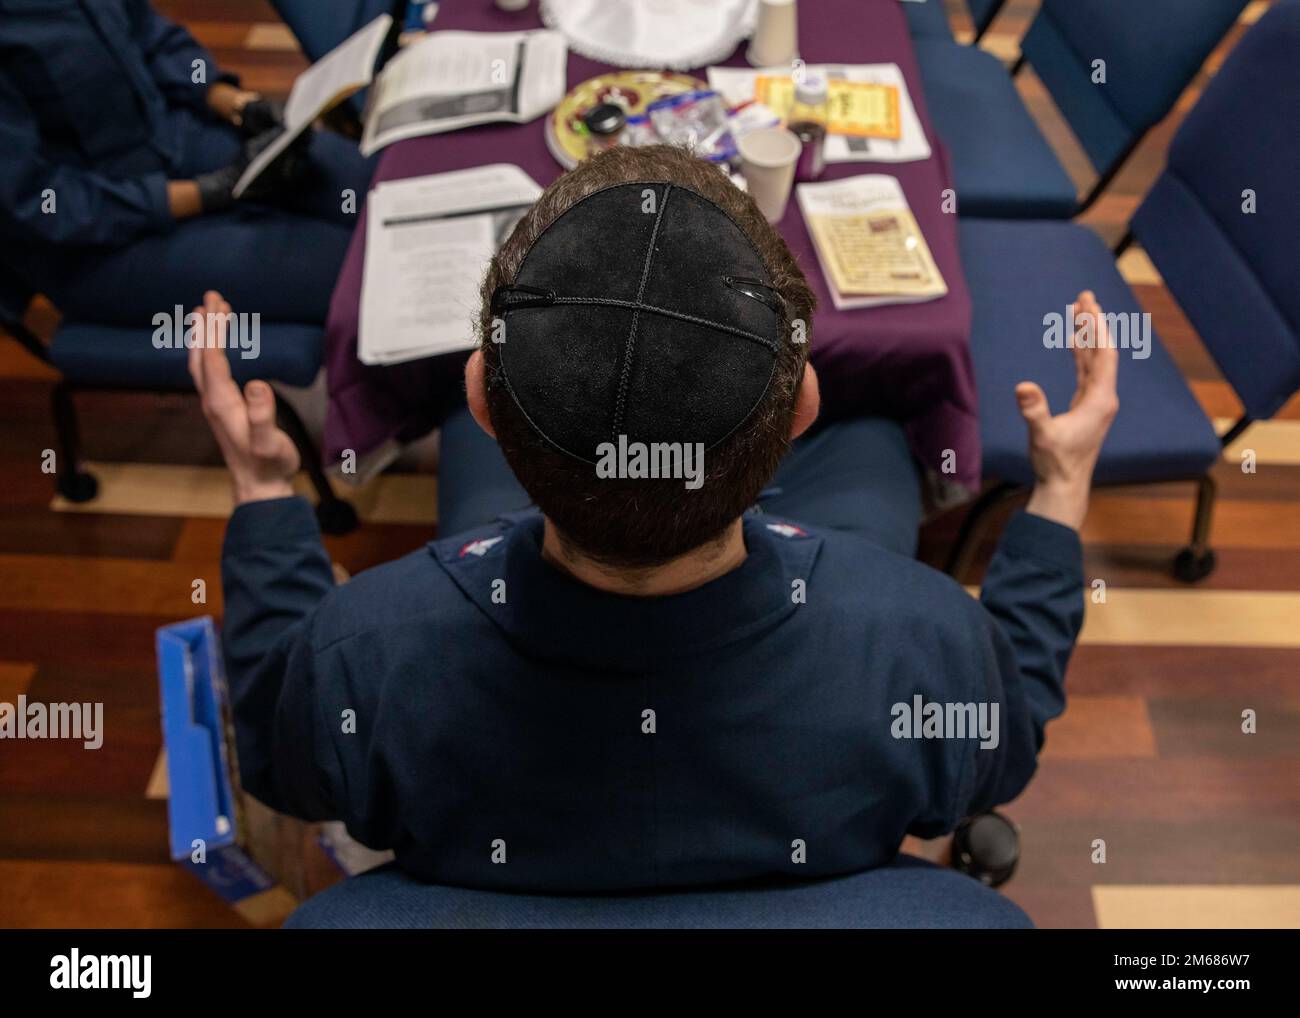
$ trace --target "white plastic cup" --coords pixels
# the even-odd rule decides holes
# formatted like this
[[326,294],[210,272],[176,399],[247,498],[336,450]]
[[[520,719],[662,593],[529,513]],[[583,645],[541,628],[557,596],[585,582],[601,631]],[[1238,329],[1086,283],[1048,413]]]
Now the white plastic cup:
[[780,127],[755,129],[744,135],[736,142],[748,190],[769,223],[775,223],[783,218],[793,185],[796,167],[802,148],[801,140],[790,131]]
[[795,0],[760,0],[756,28],[746,54],[750,65],[757,67],[773,67],[791,64],[797,58],[797,21]]

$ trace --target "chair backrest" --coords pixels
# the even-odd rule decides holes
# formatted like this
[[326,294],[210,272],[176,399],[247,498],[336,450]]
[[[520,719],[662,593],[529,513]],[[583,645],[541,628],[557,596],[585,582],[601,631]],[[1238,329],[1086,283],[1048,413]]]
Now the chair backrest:
[[900,856],[893,865],[841,878],[758,887],[674,891],[621,896],[575,897],[490,892],[417,883],[391,864],[347,880],[303,903],[286,923],[286,928],[309,929],[372,928],[497,928],[629,929],[748,928],[1032,928],[1032,922],[1016,904],[968,876],[912,857]]
[[977,35],[982,34],[988,27],[1004,5],[1006,0],[967,0],[971,16]]
[[1103,177],[1116,168],[1146,131],[1170,112],[1175,102],[1244,7],[1246,0],[1045,0],[1021,43],[1022,52],[1053,97],[1095,167]]
[[1167,166],[1133,219],[1133,230],[1252,418],[1267,418],[1300,388],[1300,205],[1295,178],[1300,162],[1300,136],[1293,117],[1300,108],[1300,0],[1282,0],[1245,34],[1180,127],[1170,147]]
[[272,6],[292,32],[310,61],[315,62],[358,30],[383,13],[394,13],[400,0],[331,0],[327,4],[317,0],[271,0]]

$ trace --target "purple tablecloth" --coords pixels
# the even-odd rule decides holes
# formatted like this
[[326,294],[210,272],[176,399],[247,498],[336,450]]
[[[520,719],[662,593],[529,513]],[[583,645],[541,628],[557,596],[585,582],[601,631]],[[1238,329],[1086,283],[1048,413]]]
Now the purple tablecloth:
[[[897,0],[799,0],[800,55],[810,63],[895,63],[900,66],[934,152],[928,161],[905,163],[841,163],[828,165],[824,180],[880,171],[897,176],[950,290],[945,298],[927,303],[851,311],[835,311],[806,226],[793,199],[779,228],[815,290],[820,306],[812,328],[812,358],[820,377],[824,418],[871,414],[903,421],[918,460],[931,472],[972,490],[978,486],[981,468],[976,396],[969,349],[971,307],[958,253],[956,216],[943,212],[943,191],[952,185],[946,154],[932,130],[904,14]],[[450,355],[392,366],[365,366],[356,358],[357,328],[366,230],[362,211],[330,305],[326,341],[330,400],[325,433],[326,458],[336,461],[347,448],[361,456],[394,438],[411,439],[435,425],[456,392],[465,355]],[[559,176],[560,168],[547,149],[541,118],[526,125],[493,125],[402,141],[383,151],[375,182],[503,162],[516,163],[543,187]],[[502,14],[490,0],[444,0],[436,24],[437,29],[516,30],[540,26],[535,4],[520,14]],[[610,68],[570,52],[567,77],[571,87]],[[727,64],[745,67],[742,46]]]

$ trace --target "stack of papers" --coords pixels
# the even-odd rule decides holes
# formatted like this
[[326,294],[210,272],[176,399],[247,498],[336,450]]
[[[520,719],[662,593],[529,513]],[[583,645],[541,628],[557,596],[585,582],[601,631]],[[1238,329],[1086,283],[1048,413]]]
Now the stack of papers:
[[358,358],[365,364],[391,364],[472,348],[477,344],[481,285],[489,260],[526,210],[543,190],[516,165],[495,164],[471,169],[380,183],[369,195],[365,258],[359,321]]
[[[852,136],[828,133],[824,148],[825,162],[904,162],[928,159],[932,153],[899,66],[893,63],[856,65],[809,65],[808,69],[822,71],[831,82],[842,81],[889,86],[898,91],[898,138]],[[733,107],[755,99],[759,76],[789,77],[789,67],[762,69],[709,67],[708,76],[710,87],[720,93],[728,106]]]
[[445,132],[488,122],[527,122],[549,111],[565,96],[567,48],[564,36],[557,31],[539,30],[523,32],[433,32],[403,49],[388,62],[371,92],[360,149],[366,156],[400,139]]
[[811,234],[835,307],[842,310],[934,300],[947,294],[947,288],[896,178],[886,175],[863,175],[830,182],[802,184],[796,188],[798,202]]

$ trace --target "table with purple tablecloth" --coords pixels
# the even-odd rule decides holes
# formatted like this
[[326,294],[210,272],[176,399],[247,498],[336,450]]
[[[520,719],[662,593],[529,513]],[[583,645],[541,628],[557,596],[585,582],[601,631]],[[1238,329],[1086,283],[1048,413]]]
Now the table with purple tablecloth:
[[[958,250],[956,216],[945,209],[945,190],[952,186],[947,156],[932,129],[906,23],[898,0],[799,0],[799,51],[807,63],[896,63],[901,69],[934,154],[929,160],[901,163],[828,163],[823,180],[869,173],[888,173],[898,178],[949,289],[947,296],[931,302],[846,311],[835,310],[808,231],[793,197],[779,228],[818,296],[819,307],[812,326],[812,358],[820,378],[824,419],[871,414],[903,422],[914,452],[929,477],[973,491],[980,480],[980,451],[975,387],[969,350],[971,310]],[[363,209],[330,305],[326,339],[329,404],[325,433],[326,459],[338,460],[347,448],[364,457],[394,440],[409,441],[435,426],[457,394],[465,353],[387,366],[366,366],[357,359],[357,335],[366,230]],[[562,172],[544,141],[544,117],[525,125],[495,124],[397,142],[382,152],[374,182],[507,162],[516,164],[544,187]],[[435,29],[514,31],[541,26],[535,4],[515,15],[499,11],[491,0],[443,0]],[[611,68],[570,52],[567,65],[569,88]],[[726,65],[745,66],[742,44]]]

